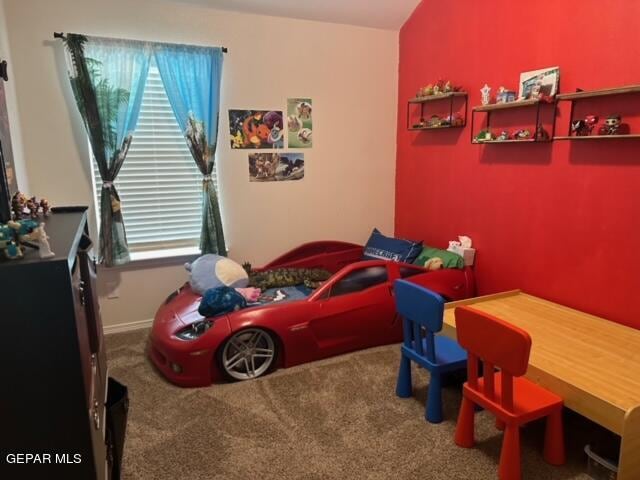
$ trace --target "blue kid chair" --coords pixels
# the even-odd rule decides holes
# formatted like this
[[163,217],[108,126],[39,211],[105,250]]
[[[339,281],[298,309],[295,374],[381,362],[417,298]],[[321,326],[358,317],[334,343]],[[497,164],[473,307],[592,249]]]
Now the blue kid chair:
[[443,328],[444,299],[439,295],[423,287],[405,280],[396,280],[394,284],[396,307],[397,311],[403,318],[403,344],[401,348],[401,360],[396,390],[396,394],[403,399],[412,396],[411,360],[428,370],[431,376],[426,404],[425,419],[431,423],[438,423],[442,421],[442,375],[457,370],[466,369],[467,355],[457,342],[446,337],[434,335]]

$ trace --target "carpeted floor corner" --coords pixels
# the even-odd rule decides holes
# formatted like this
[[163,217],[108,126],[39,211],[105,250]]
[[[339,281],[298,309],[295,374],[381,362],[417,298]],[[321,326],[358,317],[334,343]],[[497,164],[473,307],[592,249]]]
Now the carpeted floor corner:
[[[490,480],[496,478],[502,436],[494,427],[494,420],[486,411],[476,414],[476,449],[462,449],[454,445],[453,436],[460,400],[460,387],[455,385],[444,389],[445,421],[437,426],[426,423],[423,416],[428,373],[414,368],[414,399],[398,399],[394,392],[399,356],[398,345],[375,348],[276,372],[255,381],[217,385],[196,389],[183,389],[167,383],[153,368],[144,354],[148,330],[109,335],[107,341],[110,375],[129,386],[130,409],[123,467],[123,480],[166,480],[353,479]],[[567,414],[565,420],[569,462],[562,468],[548,466],[541,457],[544,423],[538,422],[524,429],[522,441],[523,480],[589,480],[585,472],[586,461],[582,448],[593,436],[601,433],[596,426],[576,415]]]

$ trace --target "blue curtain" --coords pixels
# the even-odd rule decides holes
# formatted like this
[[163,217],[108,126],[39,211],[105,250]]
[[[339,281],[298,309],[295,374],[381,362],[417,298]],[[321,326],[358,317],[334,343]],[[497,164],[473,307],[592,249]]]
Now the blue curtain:
[[203,176],[203,218],[200,242],[201,253],[215,253],[227,256],[218,198],[211,177],[214,166],[217,141],[220,100],[220,89],[223,55],[222,48],[192,46],[169,44],[154,44],[154,56],[171,106],[194,159]]
[[100,199],[100,259],[107,266],[124,264],[130,260],[119,196],[113,183],[119,173],[128,151],[138,119],[145,84],[147,78],[152,49],[150,43],[100,38],[68,33],[65,40],[69,77],[78,108],[85,124],[95,159],[103,182]]

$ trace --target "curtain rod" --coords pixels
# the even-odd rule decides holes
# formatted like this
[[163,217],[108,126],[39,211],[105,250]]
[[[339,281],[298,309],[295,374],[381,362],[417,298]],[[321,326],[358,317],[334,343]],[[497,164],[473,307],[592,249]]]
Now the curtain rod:
[[[54,38],[64,39],[66,38],[63,32],[54,32],[53,35]],[[221,49],[223,53],[227,53],[228,51],[229,50],[225,47],[221,47]]]

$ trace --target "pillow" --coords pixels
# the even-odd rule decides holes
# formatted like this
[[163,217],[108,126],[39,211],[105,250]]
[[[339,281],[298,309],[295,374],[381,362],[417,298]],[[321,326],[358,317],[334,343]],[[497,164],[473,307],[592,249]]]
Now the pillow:
[[374,228],[370,237],[365,246],[363,254],[363,259],[367,260],[376,259],[388,260],[398,262],[412,263],[416,258],[422,249],[422,242],[417,242],[409,240],[387,237],[381,233],[378,229]]
[[425,246],[422,251],[413,263],[420,266],[424,266],[427,261],[432,258],[437,257],[442,260],[444,268],[457,268],[464,269],[464,261],[462,257],[452,252],[431,247]]
[[207,290],[218,287],[225,286],[233,288],[242,288],[247,286],[248,282],[248,275],[241,265],[228,258],[213,254],[206,254],[196,259],[194,262],[185,264],[185,268],[190,272],[190,282],[192,290],[196,293],[203,295]]

